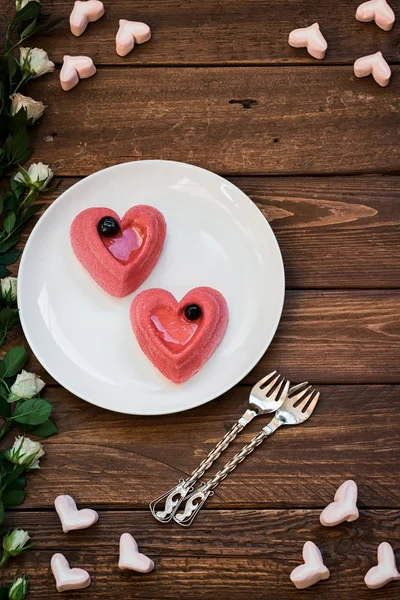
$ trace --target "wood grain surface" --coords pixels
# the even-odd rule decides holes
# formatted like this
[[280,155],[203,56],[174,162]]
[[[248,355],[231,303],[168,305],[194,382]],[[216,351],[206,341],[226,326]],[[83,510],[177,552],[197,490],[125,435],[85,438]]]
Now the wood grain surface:
[[[383,90],[370,78],[360,80],[355,78],[351,67],[320,67],[173,68],[101,69],[92,79],[82,82],[69,93],[63,92],[55,75],[27,87],[29,93],[49,106],[34,137],[35,156],[54,166],[58,175],[82,176],[121,162],[143,159],[168,159],[188,162],[228,175],[383,173],[398,171],[400,162],[399,129],[399,68],[395,67],[392,84]],[[248,99],[257,101],[247,108],[239,101]]]
[[[288,35],[293,28],[308,26],[317,20],[328,42],[328,49],[324,64],[352,64],[360,56],[381,50],[386,58],[392,62],[399,62],[399,27],[397,23],[390,34],[379,29],[374,23],[362,24],[355,20],[355,11],[360,2],[344,0],[320,3],[313,0],[276,0],[272,3],[258,0],[202,0],[160,0],[156,2],[119,0],[105,2],[106,14],[101,20],[89,26],[82,38],[74,38],[69,31],[68,19],[72,4],[57,0],[49,0],[45,4],[49,11],[64,18],[64,22],[52,34],[37,39],[38,45],[45,47],[54,61],[61,62],[64,54],[89,54],[97,65],[182,65],[221,64],[230,65],[253,64],[321,64],[302,49],[293,49],[288,44]],[[118,29],[118,22],[121,18],[149,23],[152,30],[152,42],[137,47],[125,58],[118,57],[115,50],[115,36]],[[391,0],[390,4],[398,14],[400,8],[400,0]]]

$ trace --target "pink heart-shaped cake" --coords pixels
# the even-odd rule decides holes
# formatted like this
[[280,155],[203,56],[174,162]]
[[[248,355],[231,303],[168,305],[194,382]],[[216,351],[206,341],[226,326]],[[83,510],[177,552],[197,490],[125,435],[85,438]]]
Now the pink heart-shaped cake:
[[142,292],[132,301],[130,313],[132,327],[142,350],[158,370],[175,383],[182,383],[194,375],[210,357],[222,340],[228,324],[228,308],[225,298],[217,290],[207,287],[198,287],[189,291],[179,303],[170,292],[163,289],[150,289]]
[[166,233],[166,224],[163,215],[155,208],[145,205],[138,205],[129,209],[121,220],[115,212],[108,208],[90,208],[83,211],[76,216],[71,226],[70,237],[73,250],[78,260],[96,282],[100,286],[109,294],[116,297],[124,297],[139,287],[148,276],[157,262],[162,250]]

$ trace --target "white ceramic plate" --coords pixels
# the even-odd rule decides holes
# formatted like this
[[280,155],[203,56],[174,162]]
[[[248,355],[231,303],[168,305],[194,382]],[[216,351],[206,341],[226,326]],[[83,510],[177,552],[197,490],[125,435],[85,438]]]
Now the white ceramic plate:
[[[146,415],[174,413],[200,405],[217,397],[238,383],[260,359],[271,342],[280,319],[284,297],[284,269],[278,244],[268,222],[249,198],[235,186],[219,176],[197,167],[177,162],[157,160],[126,163],[93,174],[64,192],[44,214],[32,232],[24,251],[19,272],[18,299],[24,333],[33,351],[46,370],[63,386],[79,397],[101,407],[124,413]],[[129,307],[133,297],[143,289],[158,287],[169,289],[178,300],[190,289],[197,286],[211,286],[222,292],[227,300],[230,316],[228,329],[220,346],[197,374],[184,384],[175,385],[162,376],[141,351],[130,327]],[[137,291],[122,299],[115,299],[99,288],[74,257],[69,240],[69,229],[74,216],[87,207],[104,206],[112,208],[121,216],[134,204],[150,204],[163,212],[167,223],[167,237],[162,255],[149,277]]]

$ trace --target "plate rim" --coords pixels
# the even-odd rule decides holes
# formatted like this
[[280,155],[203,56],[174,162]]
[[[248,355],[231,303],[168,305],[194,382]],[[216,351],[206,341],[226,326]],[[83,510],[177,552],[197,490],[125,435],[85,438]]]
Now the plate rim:
[[[84,177],[62,192],[42,214],[30,233],[23,250],[18,271],[17,300],[21,326],[27,342],[35,357],[45,370],[59,385],[78,398],[102,409],[121,414],[137,416],[159,416],[171,414],[178,414],[204,405],[218,398],[232,389],[254,368],[265,354],[274,338],[282,316],[285,298],[286,284],[284,263],[279,243],[269,222],[249,196],[235,184],[218,174],[199,166],[184,162],[165,159],[145,159],[147,160],[129,161],[109,166]],[[128,412],[118,409],[105,406],[100,402],[96,402],[75,390],[73,384],[65,384],[62,377],[56,377],[46,365],[46,361],[39,357],[34,343],[27,331],[27,327],[22,307],[23,285],[21,285],[25,261],[34,237],[33,235],[39,224],[44,219],[48,219],[54,209],[62,200],[66,193],[81,186],[89,179],[94,179],[105,172],[131,166],[138,163],[157,164],[166,163],[201,171],[216,178],[222,182],[227,182],[239,191],[249,202],[249,209],[260,214],[264,218],[265,225],[270,232],[272,242],[276,249],[282,281],[282,286],[279,292],[279,314],[275,327],[271,330],[271,334],[255,358],[227,388],[225,384],[222,390],[217,392],[213,397],[200,402],[196,401],[183,408],[174,408],[155,413],[143,411]]]

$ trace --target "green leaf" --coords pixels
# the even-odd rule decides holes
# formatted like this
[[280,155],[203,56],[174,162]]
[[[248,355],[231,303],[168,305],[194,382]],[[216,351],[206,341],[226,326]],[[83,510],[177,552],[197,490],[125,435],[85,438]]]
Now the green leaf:
[[25,490],[16,490],[12,489],[4,493],[2,499],[4,506],[8,508],[17,506],[23,503],[25,498]]
[[24,490],[26,485],[26,479],[25,475],[20,475],[13,483],[11,489],[16,490]]
[[29,140],[26,128],[20,127],[17,132],[12,135],[9,135],[5,141],[4,148],[6,152],[9,164],[24,164],[29,158],[32,153],[29,148]]
[[8,239],[3,241],[4,242],[0,242],[0,252],[3,253],[5,252],[18,243],[20,239],[20,234],[18,233],[13,233]]
[[16,134],[21,127],[26,127],[28,122],[27,111],[25,108],[20,108],[20,110],[12,117],[10,125],[10,129],[12,133]]
[[[11,377],[19,373],[25,364],[28,358],[27,350],[22,346],[17,346],[6,353],[4,358],[5,368],[5,372],[4,376]],[[1,320],[1,315],[6,309],[0,313],[0,318]]]
[[[7,331],[14,325],[19,322],[19,313],[18,309],[13,309],[8,307],[1,310],[0,315],[0,324],[3,330]],[[11,377],[16,373],[9,374],[6,371],[5,376],[7,377]]]
[[3,225],[7,233],[11,233],[15,225],[16,221],[16,215],[13,211],[8,211],[6,215],[3,222]]
[[9,53],[7,56],[8,68],[10,80],[12,79],[15,74],[17,70],[17,65],[16,60],[12,53]]
[[33,204],[29,206],[28,207],[22,214],[20,218],[21,223],[26,221],[36,213],[42,209],[45,205],[44,203],[36,203],[38,204]]
[[53,407],[48,401],[40,398],[35,398],[18,403],[12,416],[12,419],[20,423],[30,425],[42,425],[49,417]]
[[40,15],[41,11],[41,7],[40,3],[36,2],[30,2],[16,14],[14,18],[14,22],[18,24],[23,22],[28,21],[35,19]]
[[20,35],[21,39],[24,39],[29,37],[34,31],[36,27],[37,23],[37,19],[34,19],[26,28],[21,31]]
[[4,506],[2,502],[0,500],[0,524],[3,523],[4,519]]
[[17,249],[13,249],[6,253],[0,253],[0,265],[7,265],[15,263],[18,259],[21,254],[21,251]]
[[47,419],[44,423],[38,426],[33,428],[29,428],[29,432],[34,435],[39,436],[37,437],[47,438],[59,432],[55,424],[51,419]]
[[11,273],[4,265],[0,265],[0,278],[6,277],[7,276]]
[[0,417],[3,418],[7,418],[10,416],[11,412],[11,407],[10,405],[4,397],[0,397]]
[[10,181],[10,186],[13,193],[18,198],[20,197],[26,188],[20,183],[14,179],[17,172],[13,172],[11,176]]
[[0,379],[3,379],[6,369],[5,364],[3,360],[0,360]]

